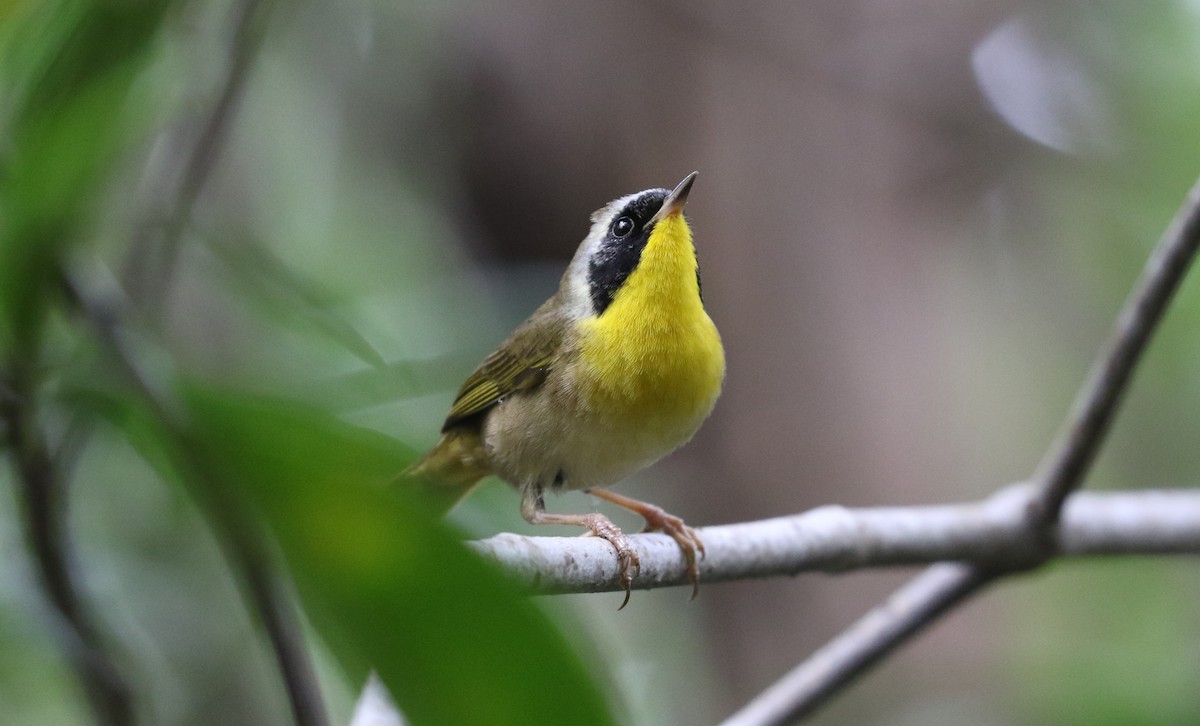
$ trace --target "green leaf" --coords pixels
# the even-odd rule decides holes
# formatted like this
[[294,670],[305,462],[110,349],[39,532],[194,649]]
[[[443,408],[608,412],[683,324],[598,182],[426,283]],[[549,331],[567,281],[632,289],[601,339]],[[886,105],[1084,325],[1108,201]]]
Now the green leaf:
[[4,337],[28,343],[38,332],[49,292],[56,283],[54,271],[59,252],[77,232],[85,210],[129,135],[129,102],[132,86],[147,63],[167,2],[63,1],[28,9],[6,32],[0,54],[10,72],[0,75],[0,95],[6,99],[4,125],[5,142],[0,160],[0,331]]
[[412,724],[612,724],[608,703],[585,667],[547,616],[503,574],[467,550],[447,525],[407,498],[393,480],[413,456],[394,440],[338,422],[325,413],[274,400],[254,399],[194,389],[187,396],[199,452],[219,471],[220,483],[246,496],[260,512],[284,552],[311,619],[350,673],[361,678],[369,667],[377,671]]
[[317,282],[306,278],[293,270],[281,259],[252,238],[215,237],[208,239],[210,248],[225,263],[232,280],[248,300],[274,313],[277,320],[286,325],[314,330],[342,347],[377,370],[386,369],[387,363],[368,341],[348,322],[333,312],[333,301]]

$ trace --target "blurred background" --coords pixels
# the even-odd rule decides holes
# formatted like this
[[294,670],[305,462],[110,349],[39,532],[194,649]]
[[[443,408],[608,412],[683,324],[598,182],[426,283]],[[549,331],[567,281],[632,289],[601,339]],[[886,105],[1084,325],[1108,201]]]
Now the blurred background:
[[[1144,259],[1200,171],[1200,8],[1191,0],[955,3],[942,0],[770,2],[475,3],[301,2],[261,6],[252,42],[234,32],[246,6],[228,2],[171,4],[130,96],[132,133],[89,217],[91,253],[153,321],[156,349],[194,375],[307,401],[421,450],[432,444],[458,383],[554,288],[596,208],[616,197],[701,172],[687,207],[702,264],[706,306],[722,333],[729,362],[725,390],[713,416],[690,445],[619,487],[702,526],[796,513],[822,504],[905,505],[976,499],[1030,474],[1049,444]],[[1200,709],[1200,567],[1186,559],[1067,562],[987,591],[839,696],[814,724],[1188,723]],[[150,695],[155,724],[288,723],[266,648],[246,646],[254,630],[196,508],[110,433],[98,432],[83,450],[72,482],[70,516],[87,593]],[[639,724],[709,724],[733,712],[912,574],[893,571],[705,585],[692,603],[683,589],[637,593],[621,613],[617,594],[540,599],[605,676],[622,719]],[[1152,347],[1088,486],[1107,488],[1194,486],[1199,480],[1200,294],[1189,279]],[[0,724],[86,723],[86,707],[47,632],[6,469],[0,500]],[[246,66],[187,219],[175,220],[183,154],[196,144],[241,52]],[[514,493],[492,480],[452,514],[472,536],[527,531]],[[336,723],[345,723],[358,687],[321,657]],[[180,224],[172,255],[137,245],[147,229]],[[11,30],[51,6],[19,1],[6,11]],[[551,511],[583,511],[595,505],[577,492],[547,502]]]

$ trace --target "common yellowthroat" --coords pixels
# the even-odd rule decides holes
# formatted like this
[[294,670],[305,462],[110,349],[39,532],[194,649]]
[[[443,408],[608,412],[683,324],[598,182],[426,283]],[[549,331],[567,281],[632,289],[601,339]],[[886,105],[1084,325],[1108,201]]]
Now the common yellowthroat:
[[602,489],[649,465],[688,441],[710,413],[720,392],[726,364],[719,334],[704,308],[696,252],[683,210],[697,173],[691,173],[672,190],[650,189],[617,199],[591,215],[592,226],[562,278],[559,289],[505,340],[463,384],[442,427],[441,439],[407,474],[429,481],[450,507],[485,475],[494,474],[520,491],[522,516],[531,523],[581,526],[612,544],[618,557],[626,604],[639,558],[619,528],[600,513],[560,514],[546,512],[542,495],[547,490],[579,489],[639,514],[646,520],[646,530],[662,530],[677,541],[686,558],[694,596],[698,580],[697,556],[705,552],[699,537],[682,520],[652,505]]

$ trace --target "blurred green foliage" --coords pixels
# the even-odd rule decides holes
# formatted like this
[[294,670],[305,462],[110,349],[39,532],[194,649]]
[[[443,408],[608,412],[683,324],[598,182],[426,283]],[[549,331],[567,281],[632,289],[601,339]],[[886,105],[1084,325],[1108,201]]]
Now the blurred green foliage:
[[[197,533],[196,523],[209,523],[198,570],[179,575],[209,579],[215,541],[228,553],[245,542],[229,538],[227,524],[252,511],[254,528],[269,534],[295,581],[318,639],[301,647],[327,645],[341,668],[323,668],[325,690],[352,693],[375,669],[412,723],[611,723],[610,702],[556,624],[508,580],[463,547],[458,534],[390,485],[412,458],[412,450],[394,439],[340,422],[327,410],[194,380],[184,385],[185,358],[152,323],[162,311],[137,309],[139,298],[113,297],[98,229],[134,238],[135,229],[120,231],[122,215],[147,212],[112,189],[129,157],[174,111],[165,92],[150,104],[134,88],[164,80],[156,45],[178,41],[180,17],[196,10],[182,5],[98,0],[65,0],[14,6],[3,34],[4,146],[0,154],[0,296],[6,411],[31,422],[53,449],[55,476],[70,477],[69,460],[79,455],[87,465],[76,496],[128,514],[142,508],[112,476],[156,478],[169,507],[144,510],[155,518],[183,505],[181,532]],[[277,677],[238,678],[242,703],[217,703],[223,679],[200,668],[198,681],[151,676],[154,661],[172,660],[164,641],[135,644],[163,627],[205,631],[203,602],[179,602],[184,609],[159,626],[143,620],[145,605],[114,597],[101,582],[99,600],[128,609],[125,618],[102,607],[105,627],[126,631],[101,638],[115,651],[142,718],[148,723],[273,723],[286,718]],[[78,687],[50,646],[73,638],[44,601],[31,596],[0,605],[0,723],[59,723],[85,721],[86,709],[69,697]],[[333,345],[382,369],[383,360],[322,292],[252,240],[216,235],[211,249],[234,275],[227,279],[279,330],[303,330],[293,345]],[[263,668],[265,648],[260,633],[223,658],[215,653],[229,642],[190,642],[196,662],[214,656],[213,667]],[[80,535],[84,599],[92,598],[97,572],[113,571],[104,554],[90,549],[86,525]],[[141,596],[163,585],[148,552],[135,570],[120,575],[142,579]],[[223,607],[209,616],[228,617],[227,632],[245,631],[247,615]],[[132,451],[144,457],[141,473],[127,463],[107,473],[104,459],[125,458]],[[23,548],[12,520],[5,525],[4,550],[13,556]],[[24,495],[57,482],[14,481],[6,483]],[[6,577],[36,583],[30,559],[21,567]],[[194,692],[174,699],[154,691],[165,684]],[[12,438],[8,454],[15,459],[25,442]],[[335,722],[347,719],[345,703],[336,705]],[[66,279],[80,283],[65,295]],[[186,552],[176,566],[197,557]]]
[[1011,638],[1007,642],[1011,664],[1006,679],[1022,694],[1020,719],[1034,723],[1143,724],[1179,724],[1191,722],[1200,707],[1200,694],[1194,686],[1200,659],[1193,645],[1200,636],[1200,621],[1191,605],[1200,594],[1194,578],[1195,566],[1190,562],[1141,559],[1056,566],[1036,583],[1022,583],[1027,591],[1009,594]]
[[229,489],[230,496],[245,494],[255,503],[286,555],[315,624],[360,680],[374,667],[414,723],[605,723],[606,703],[566,641],[516,587],[461,546],[457,538],[420,507],[381,487],[411,460],[391,439],[336,422],[326,415],[281,402],[195,390],[187,397],[199,456],[214,467],[209,480]]
[[3,53],[6,104],[3,126],[7,141],[0,178],[0,213],[4,222],[0,230],[0,309],[4,314],[3,342],[27,344],[36,336],[49,289],[56,283],[54,269],[62,248],[81,232],[81,218],[136,125],[128,113],[131,88],[145,64],[168,3],[154,1],[144,4],[67,2],[18,5],[6,29]]

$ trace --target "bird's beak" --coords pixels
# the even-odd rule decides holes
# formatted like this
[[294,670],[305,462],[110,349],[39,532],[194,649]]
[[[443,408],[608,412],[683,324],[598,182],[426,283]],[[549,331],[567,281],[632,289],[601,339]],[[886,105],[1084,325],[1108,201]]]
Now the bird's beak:
[[668,217],[681,214],[686,204],[687,199],[693,184],[698,175],[698,171],[694,171],[683,179],[667,196],[658,212],[651,218],[650,225]]

